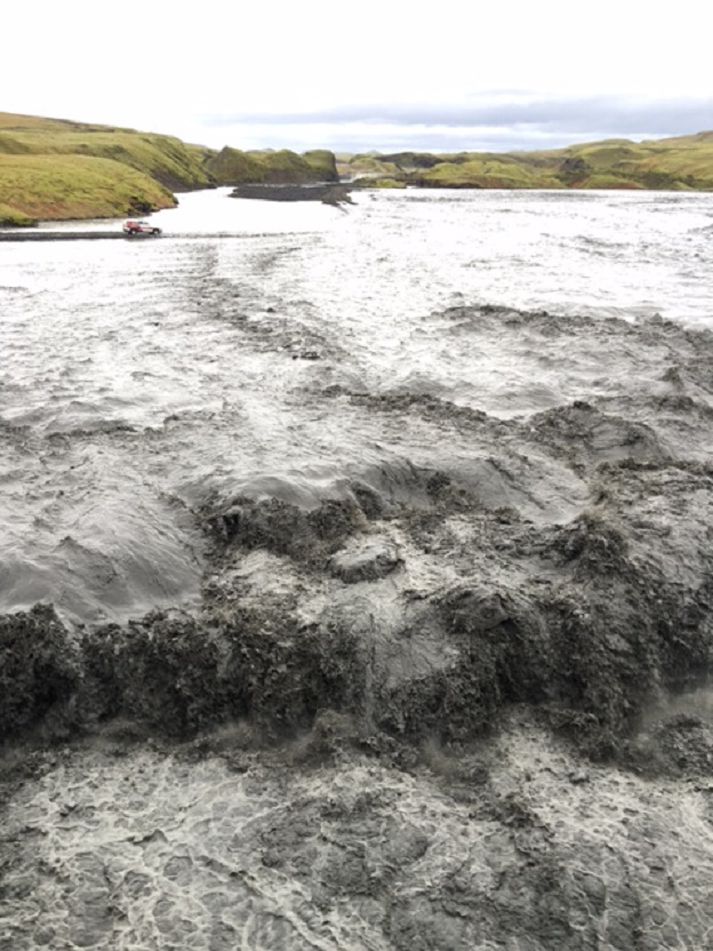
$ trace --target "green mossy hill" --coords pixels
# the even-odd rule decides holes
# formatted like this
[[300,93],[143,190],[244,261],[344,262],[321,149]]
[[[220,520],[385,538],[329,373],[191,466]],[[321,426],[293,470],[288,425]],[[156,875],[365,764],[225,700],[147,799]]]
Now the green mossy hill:
[[78,155],[99,157],[117,161],[149,176],[167,188],[176,191],[204,187],[212,182],[205,168],[205,150],[195,146],[188,146],[175,137],[124,129],[55,120],[35,119],[29,117],[0,113],[0,153],[22,155]]
[[303,184],[338,180],[334,156],[330,151],[313,151],[300,155],[290,150],[268,151],[244,151],[230,147],[226,147],[209,159],[206,167],[219,185],[262,184]]
[[343,157],[338,169],[344,178],[380,177],[393,179],[423,187],[456,188],[549,188],[684,190],[713,190],[713,132],[703,132],[695,135],[637,143],[623,139],[608,140],[549,151],[509,153],[461,153],[434,155],[426,153],[404,152],[385,155],[359,155]]
[[205,167],[210,150],[185,144],[173,137],[68,121],[0,113],[0,204],[0,223],[14,226],[31,224],[33,219],[55,220],[110,217],[144,213],[176,205],[176,200],[170,192],[209,186],[213,182]]
[[311,150],[303,153],[302,157],[319,177],[319,181],[328,182],[337,182],[339,179],[334,153],[328,150],[318,149],[320,150]]
[[395,178],[401,176],[403,169],[395,164],[387,161],[383,158],[370,155],[356,155],[358,156],[344,157],[340,158],[337,164],[337,168],[340,176],[344,180],[356,180],[364,178]]
[[[427,153],[407,151],[380,156],[381,160],[402,169],[406,170],[429,169],[446,160],[446,156],[436,155],[431,153]],[[461,153],[461,158],[468,159],[468,153]],[[457,155],[451,158],[456,159]]]
[[327,150],[313,150],[300,155],[288,150],[246,152],[227,147],[219,153],[200,145],[187,144],[175,137],[73,121],[0,113],[0,203],[0,222],[6,226],[31,224],[34,218],[57,220],[72,218],[109,217],[148,212],[176,204],[171,192],[225,185],[254,184],[302,184],[339,181],[334,154]]
[[[630,187],[657,190],[713,190],[713,133],[703,133],[696,135],[634,144],[626,140],[613,140],[574,147],[551,155],[562,156],[562,165],[573,159],[581,163],[582,174],[575,183],[582,187]],[[598,185],[597,180],[615,180],[618,184]],[[545,157],[549,153],[539,153]]]
[[519,161],[497,159],[493,157],[475,157],[463,163],[439,163],[421,173],[411,173],[410,179],[413,183],[428,187],[473,188],[503,188],[507,189],[526,188],[564,188],[563,183],[554,175],[538,169],[531,169]]
[[11,225],[32,224],[31,219],[62,220],[98,217],[116,217],[147,213],[154,209],[174,207],[176,201],[170,191],[149,177],[123,164],[109,159],[72,155],[34,155],[24,156],[0,154],[0,219]]

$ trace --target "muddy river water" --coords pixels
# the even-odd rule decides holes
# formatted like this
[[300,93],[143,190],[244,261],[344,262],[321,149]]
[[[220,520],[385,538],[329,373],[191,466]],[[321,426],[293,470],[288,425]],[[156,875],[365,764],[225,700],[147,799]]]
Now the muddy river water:
[[0,729],[6,734],[0,819],[0,949],[406,949],[411,951],[707,948],[713,946],[713,703],[707,686],[713,643],[713,200],[712,194],[400,191],[357,193],[350,208],[235,200],[220,190],[182,195],[179,208],[152,216],[165,232],[160,239],[0,245],[0,664]]

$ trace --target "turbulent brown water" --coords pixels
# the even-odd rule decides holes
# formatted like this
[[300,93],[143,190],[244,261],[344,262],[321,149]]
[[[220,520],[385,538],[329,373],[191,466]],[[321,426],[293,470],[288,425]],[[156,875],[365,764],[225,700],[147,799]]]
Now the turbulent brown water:
[[713,939],[713,705],[707,684],[713,641],[713,284],[713,197],[705,195],[408,192],[359,196],[351,210],[233,200],[221,192],[185,196],[179,210],[156,215],[167,235],[158,241],[3,245],[0,261],[2,352],[0,375],[0,725],[6,737],[0,823],[0,947],[444,949],[706,948]]

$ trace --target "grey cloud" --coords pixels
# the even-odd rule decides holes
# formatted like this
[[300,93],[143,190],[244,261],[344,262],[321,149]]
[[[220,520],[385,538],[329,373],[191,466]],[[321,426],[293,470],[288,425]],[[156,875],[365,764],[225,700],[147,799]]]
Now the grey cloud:
[[214,126],[233,125],[244,122],[277,125],[327,124],[337,126],[352,123],[364,123],[403,126],[405,131],[410,126],[446,126],[456,129],[501,128],[519,131],[519,138],[528,139],[528,133],[539,131],[552,134],[593,134],[611,136],[679,135],[713,128],[713,99],[626,100],[610,97],[543,99],[527,102],[509,101],[503,96],[504,101],[470,105],[434,105],[364,104],[304,112],[262,113],[243,113],[234,115],[205,117],[206,124]]
[[[385,128],[381,136],[373,130],[355,132],[350,127],[331,125],[325,129],[318,143],[320,147],[329,148],[336,152],[357,153],[377,149],[383,153],[406,151],[454,152],[473,151],[506,152],[556,148],[606,138],[606,132],[592,132],[584,134],[529,134],[525,131],[504,129],[494,133],[485,133],[477,129],[467,130],[467,136],[442,129],[418,129],[406,126]],[[256,128],[237,124],[223,129],[225,141],[240,147],[245,134],[249,130],[253,148],[292,148],[299,152],[317,147],[314,139],[302,138],[299,127],[290,129],[287,135],[287,127],[261,125]]]

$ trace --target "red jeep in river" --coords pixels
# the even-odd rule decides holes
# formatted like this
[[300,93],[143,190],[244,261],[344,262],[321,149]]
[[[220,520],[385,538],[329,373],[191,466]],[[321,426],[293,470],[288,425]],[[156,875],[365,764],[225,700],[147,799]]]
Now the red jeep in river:
[[123,226],[124,233],[128,236],[132,236],[140,234],[157,236],[161,234],[161,228],[151,225],[147,222],[142,220],[127,220]]

